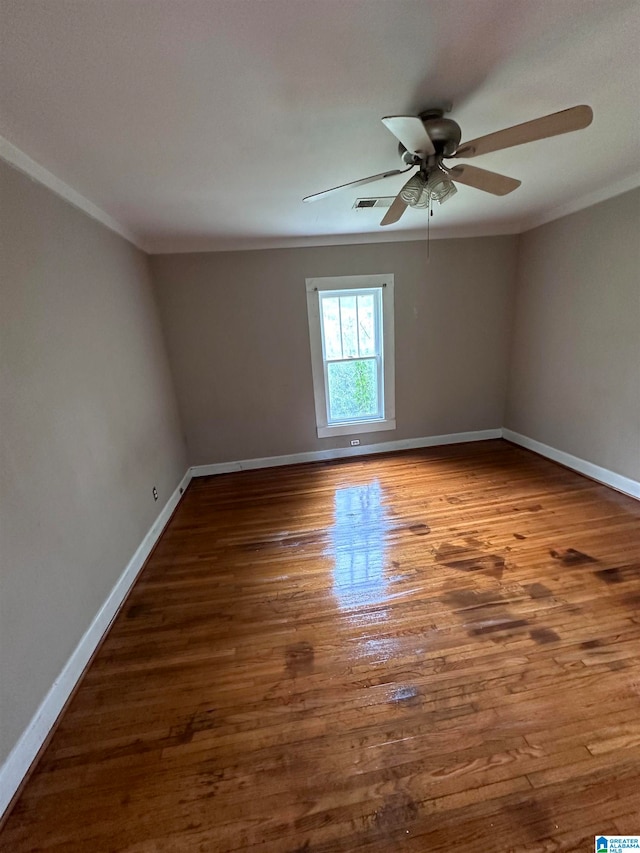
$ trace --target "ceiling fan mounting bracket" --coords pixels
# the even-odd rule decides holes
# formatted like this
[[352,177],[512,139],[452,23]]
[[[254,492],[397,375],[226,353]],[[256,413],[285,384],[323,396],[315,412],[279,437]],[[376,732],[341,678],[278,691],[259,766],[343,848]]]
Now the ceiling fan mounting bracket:
[[442,118],[444,116],[445,110],[440,108],[430,108],[422,112],[417,116],[424,122],[430,119],[438,118]]
[[441,118],[443,115],[452,111],[453,105],[451,101],[446,101],[442,100],[440,101],[432,102],[432,105],[428,107],[417,115],[424,121],[427,118],[437,117]]

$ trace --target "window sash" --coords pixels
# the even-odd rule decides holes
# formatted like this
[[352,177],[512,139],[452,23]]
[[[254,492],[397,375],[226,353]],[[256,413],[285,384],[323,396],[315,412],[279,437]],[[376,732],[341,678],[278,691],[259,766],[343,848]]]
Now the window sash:
[[[326,360],[324,362],[324,373],[325,399],[327,423],[328,426],[333,426],[341,424],[351,424],[364,423],[371,421],[379,420],[384,417],[384,393],[383,370],[382,358],[379,356],[367,356],[360,358],[353,358]],[[376,363],[377,400],[378,404],[376,412],[370,415],[360,416],[345,418],[332,418],[330,400],[328,366],[329,364],[354,362],[355,361],[372,361]]]
[[[396,429],[395,408],[394,273],[306,278],[306,285],[314,403],[318,438],[364,434]],[[380,401],[381,409],[379,418],[328,422],[326,365],[333,362],[325,360],[326,350],[323,346],[323,311],[322,296],[330,294],[336,296],[349,292],[354,296],[372,291],[381,291],[378,309],[378,352],[376,357],[381,357],[379,381],[383,397]],[[342,353],[342,341],[338,350],[337,344],[337,333],[334,325],[331,330],[329,347],[332,357]],[[372,349],[367,345],[367,354],[362,356],[363,360],[372,357]],[[340,411],[345,412],[348,408],[340,397]],[[360,412],[365,409],[359,398],[357,405]],[[358,347],[359,352],[363,342],[359,338]],[[332,366],[332,381],[336,379]],[[337,316],[334,312],[326,312],[330,315]]]
[[[329,290],[319,293],[319,310],[323,360],[335,360],[327,354],[327,347],[325,323],[324,301],[331,299],[337,299],[339,316],[340,332],[340,350],[342,358],[364,358],[374,355],[382,357],[382,346],[383,342],[382,327],[382,288],[378,287],[349,289]],[[355,298],[357,354],[345,356],[344,349],[343,310],[342,305],[344,298]],[[362,328],[360,321],[360,306],[359,297],[365,297],[371,295],[373,302],[374,352],[361,353],[363,348],[361,344]]]
[[[324,379],[326,422],[328,426],[363,423],[383,419],[385,410],[384,399],[384,374],[382,320],[382,287],[327,290],[319,294],[319,309]],[[331,412],[330,389],[328,370],[328,364],[350,362],[354,361],[375,361],[376,369],[377,411],[373,414],[346,418],[333,418]],[[323,304],[324,300],[338,298],[340,329],[340,342],[343,358],[327,357],[326,335]],[[342,330],[342,298],[355,297],[356,311],[356,326],[358,346],[358,354],[354,356],[344,356],[344,340]],[[374,355],[360,355],[361,330],[359,319],[359,304],[358,297],[372,295],[373,302]]]

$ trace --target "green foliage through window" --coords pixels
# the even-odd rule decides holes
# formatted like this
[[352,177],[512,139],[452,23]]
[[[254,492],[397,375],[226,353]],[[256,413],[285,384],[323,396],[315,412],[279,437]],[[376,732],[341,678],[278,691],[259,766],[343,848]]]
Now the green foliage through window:
[[354,359],[349,361],[332,362],[328,363],[328,382],[330,417],[332,421],[342,421],[379,416],[379,409],[376,359]]

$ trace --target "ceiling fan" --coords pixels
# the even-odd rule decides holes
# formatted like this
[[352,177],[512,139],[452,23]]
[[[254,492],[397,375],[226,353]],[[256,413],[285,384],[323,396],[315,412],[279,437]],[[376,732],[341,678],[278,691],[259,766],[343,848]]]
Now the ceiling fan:
[[349,187],[361,185],[417,169],[398,193],[380,224],[384,226],[397,222],[408,206],[430,209],[433,202],[444,203],[456,193],[455,183],[464,184],[498,196],[506,195],[521,186],[519,180],[466,164],[447,165],[444,161],[450,159],[469,158],[585,128],[591,124],[593,117],[592,109],[586,105],[580,105],[501,130],[460,144],[462,136],[460,127],[454,120],[443,117],[445,110],[439,108],[425,111],[418,116],[390,116],[382,119],[383,123],[399,141],[399,153],[405,168],[391,170],[357,180],[305,197],[303,202],[312,202]]

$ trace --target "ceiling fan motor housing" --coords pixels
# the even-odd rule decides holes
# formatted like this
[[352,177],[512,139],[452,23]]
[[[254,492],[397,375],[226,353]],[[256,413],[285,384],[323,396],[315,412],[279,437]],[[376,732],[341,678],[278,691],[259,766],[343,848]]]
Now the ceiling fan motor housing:
[[454,120],[443,117],[441,111],[423,113],[420,117],[428,134],[432,141],[437,153],[442,156],[452,156],[459,146],[461,139],[461,130],[458,124]]
[[[451,119],[444,118],[441,110],[434,110],[423,113],[419,116],[434,146],[437,157],[450,157],[456,152],[461,140],[461,130],[458,124]],[[407,150],[400,142],[398,148],[401,159],[406,166],[413,165],[419,165],[421,161],[420,157]]]

